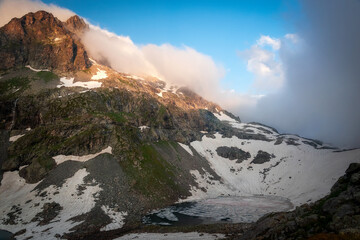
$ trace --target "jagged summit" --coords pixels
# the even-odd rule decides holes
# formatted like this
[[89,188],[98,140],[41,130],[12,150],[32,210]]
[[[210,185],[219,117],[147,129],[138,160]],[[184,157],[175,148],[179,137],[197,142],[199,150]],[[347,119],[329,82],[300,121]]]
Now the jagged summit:
[[0,70],[4,70],[20,66],[30,65],[34,67],[54,69],[61,71],[66,71],[83,70],[92,65],[88,58],[87,54],[83,45],[67,28],[79,31],[82,22],[78,17],[74,17],[69,20],[66,25],[51,14],[45,11],[39,11],[35,13],[29,13],[20,18],[14,18],[7,24],[0,29]]
[[66,28],[73,33],[74,33],[79,36],[81,36],[88,28],[89,30],[89,25],[87,24],[86,23],[83,19],[76,15],[75,15],[71,17],[65,22],[65,24]]

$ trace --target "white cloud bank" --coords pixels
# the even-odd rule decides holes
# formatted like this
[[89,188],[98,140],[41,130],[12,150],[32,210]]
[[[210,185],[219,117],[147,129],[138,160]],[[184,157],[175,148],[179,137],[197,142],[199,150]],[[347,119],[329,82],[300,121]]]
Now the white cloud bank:
[[115,70],[139,75],[148,75],[155,76],[171,84],[179,86],[189,86],[196,92],[205,97],[213,99],[214,95],[219,88],[219,80],[224,76],[225,72],[222,66],[215,63],[211,57],[196,51],[195,49],[185,46],[179,48],[168,44],[159,45],[149,44],[141,46],[134,44],[130,38],[126,36],[119,36],[95,26],[91,25],[89,31],[84,34],[82,40],[87,50],[92,57],[109,65]]
[[[360,2],[353,0],[346,1],[328,0],[322,0],[314,1],[306,0],[301,2],[305,17],[298,25],[298,35],[286,35],[279,48],[279,54],[284,74],[284,85],[278,92],[265,96],[259,100],[254,108],[246,109],[240,107],[231,109],[241,116],[246,116],[248,120],[260,121],[275,127],[282,131],[297,133],[307,137],[315,138],[344,147],[360,147],[360,111],[358,105],[360,101],[360,69],[359,65],[360,47]],[[262,71],[261,67],[255,68],[250,68],[248,63],[248,69],[253,72],[255,76]],[[270,39],[259,40],[257,44],[265,43],[274,45]],[[298,45],[300,41],[300,49],[294,49],[290,43]],[[259,59],[266,59],[266,57],[260,57],[254,54]],[[301,35],[301,40],[297,37]],[[279,45],[275,44],[275,49]]]

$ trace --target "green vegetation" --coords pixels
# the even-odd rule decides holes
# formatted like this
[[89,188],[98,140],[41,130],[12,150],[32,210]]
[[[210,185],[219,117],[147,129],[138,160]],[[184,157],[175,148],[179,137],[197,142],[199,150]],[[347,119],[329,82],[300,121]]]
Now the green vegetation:
[[54,168],[56,164],[55,164],[54,160],[50,157],[41,157],[43,158],[38,158],[37,160],[41,167],[43,167],[45,170],[47,172]]
[[17,77],[4,81],[0,81],[0,93],[1,95],[5,94],[10,90],[14,90],[19,89],[24,90],[29,87],[29,85],[30,81],[28,77]]
[[81,71],[88,74],[90,74],[90,68],[87,68],[84,70]]
[[137,88],[137,86],[132,82],[124,80],[120,78],[117,78],[120,82],[126,85],[128,85],[134,88]]
[[113,121],[121,123],[125,123],[126,121],[126,119],[124,115],[126,115],[122,112],[109,112],[105,114],[113,120]]
[[47,71],[39,71],[41,72],[37,72],[36,75],[38,77],[47,83],[47,82],[51,82],[50,81],[59,79],[59,77],[55,74],[53,72]]
[[120,162],[120,163],[130,179],[133,179],[133,187],[152,201],[159,203],[158,201],[169,201],[171,196],[177,195],[181,188],[175,183],[175,169],[165,160],[160,155],[151,144],[142,144],[137,150],[137,156],[131,159],[127,157],[125,162]]

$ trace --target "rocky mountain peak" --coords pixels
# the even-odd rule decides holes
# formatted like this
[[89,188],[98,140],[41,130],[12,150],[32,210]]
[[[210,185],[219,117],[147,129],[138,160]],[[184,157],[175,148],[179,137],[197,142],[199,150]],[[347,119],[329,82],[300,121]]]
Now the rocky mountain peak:
[[[29,13],[20,18],[14,18],[7,24],[0,29],[0,57],[2,60],[0,64],[0,70],[4,70],[16,67],[28,65],[35,67],[53,69],[61,71],[72,71],[86,69],[91,65],[84,47],[76,36],[66,28],[65,24],[55,17],[50,13],[43,11],[39,11],[34,13]],[[66,26],[79,26],[72,29],[79,29],[80,24],[69,24],[72,22],[82,22],[73,20]]]
[[70,31],[74,33],[79,36],[84,33],[84,31],[88,29],[89,27],[83,19],[76,15],[75,15],[71,17],[65,22],[65,24],[66,28]]

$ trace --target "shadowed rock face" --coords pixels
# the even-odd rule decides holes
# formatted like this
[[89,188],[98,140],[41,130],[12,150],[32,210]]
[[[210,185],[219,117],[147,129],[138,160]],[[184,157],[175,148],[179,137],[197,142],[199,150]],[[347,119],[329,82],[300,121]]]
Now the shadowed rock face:
[[77,18],[73,17],[67,22],[68,30],[64,25],[61,21],[56,18],[51,14],[44,11],[39,11],[35,13],[29,13],[21,18],[14,18],[7,24],[0,29],[0,60],[0,70],[4,70],[19,66],[30,65],[35,68],[41,68],[56,69],[62,71],[84,70],[91,65],[84,47],[79,40],[69,29],[79,31],[82,21]]

